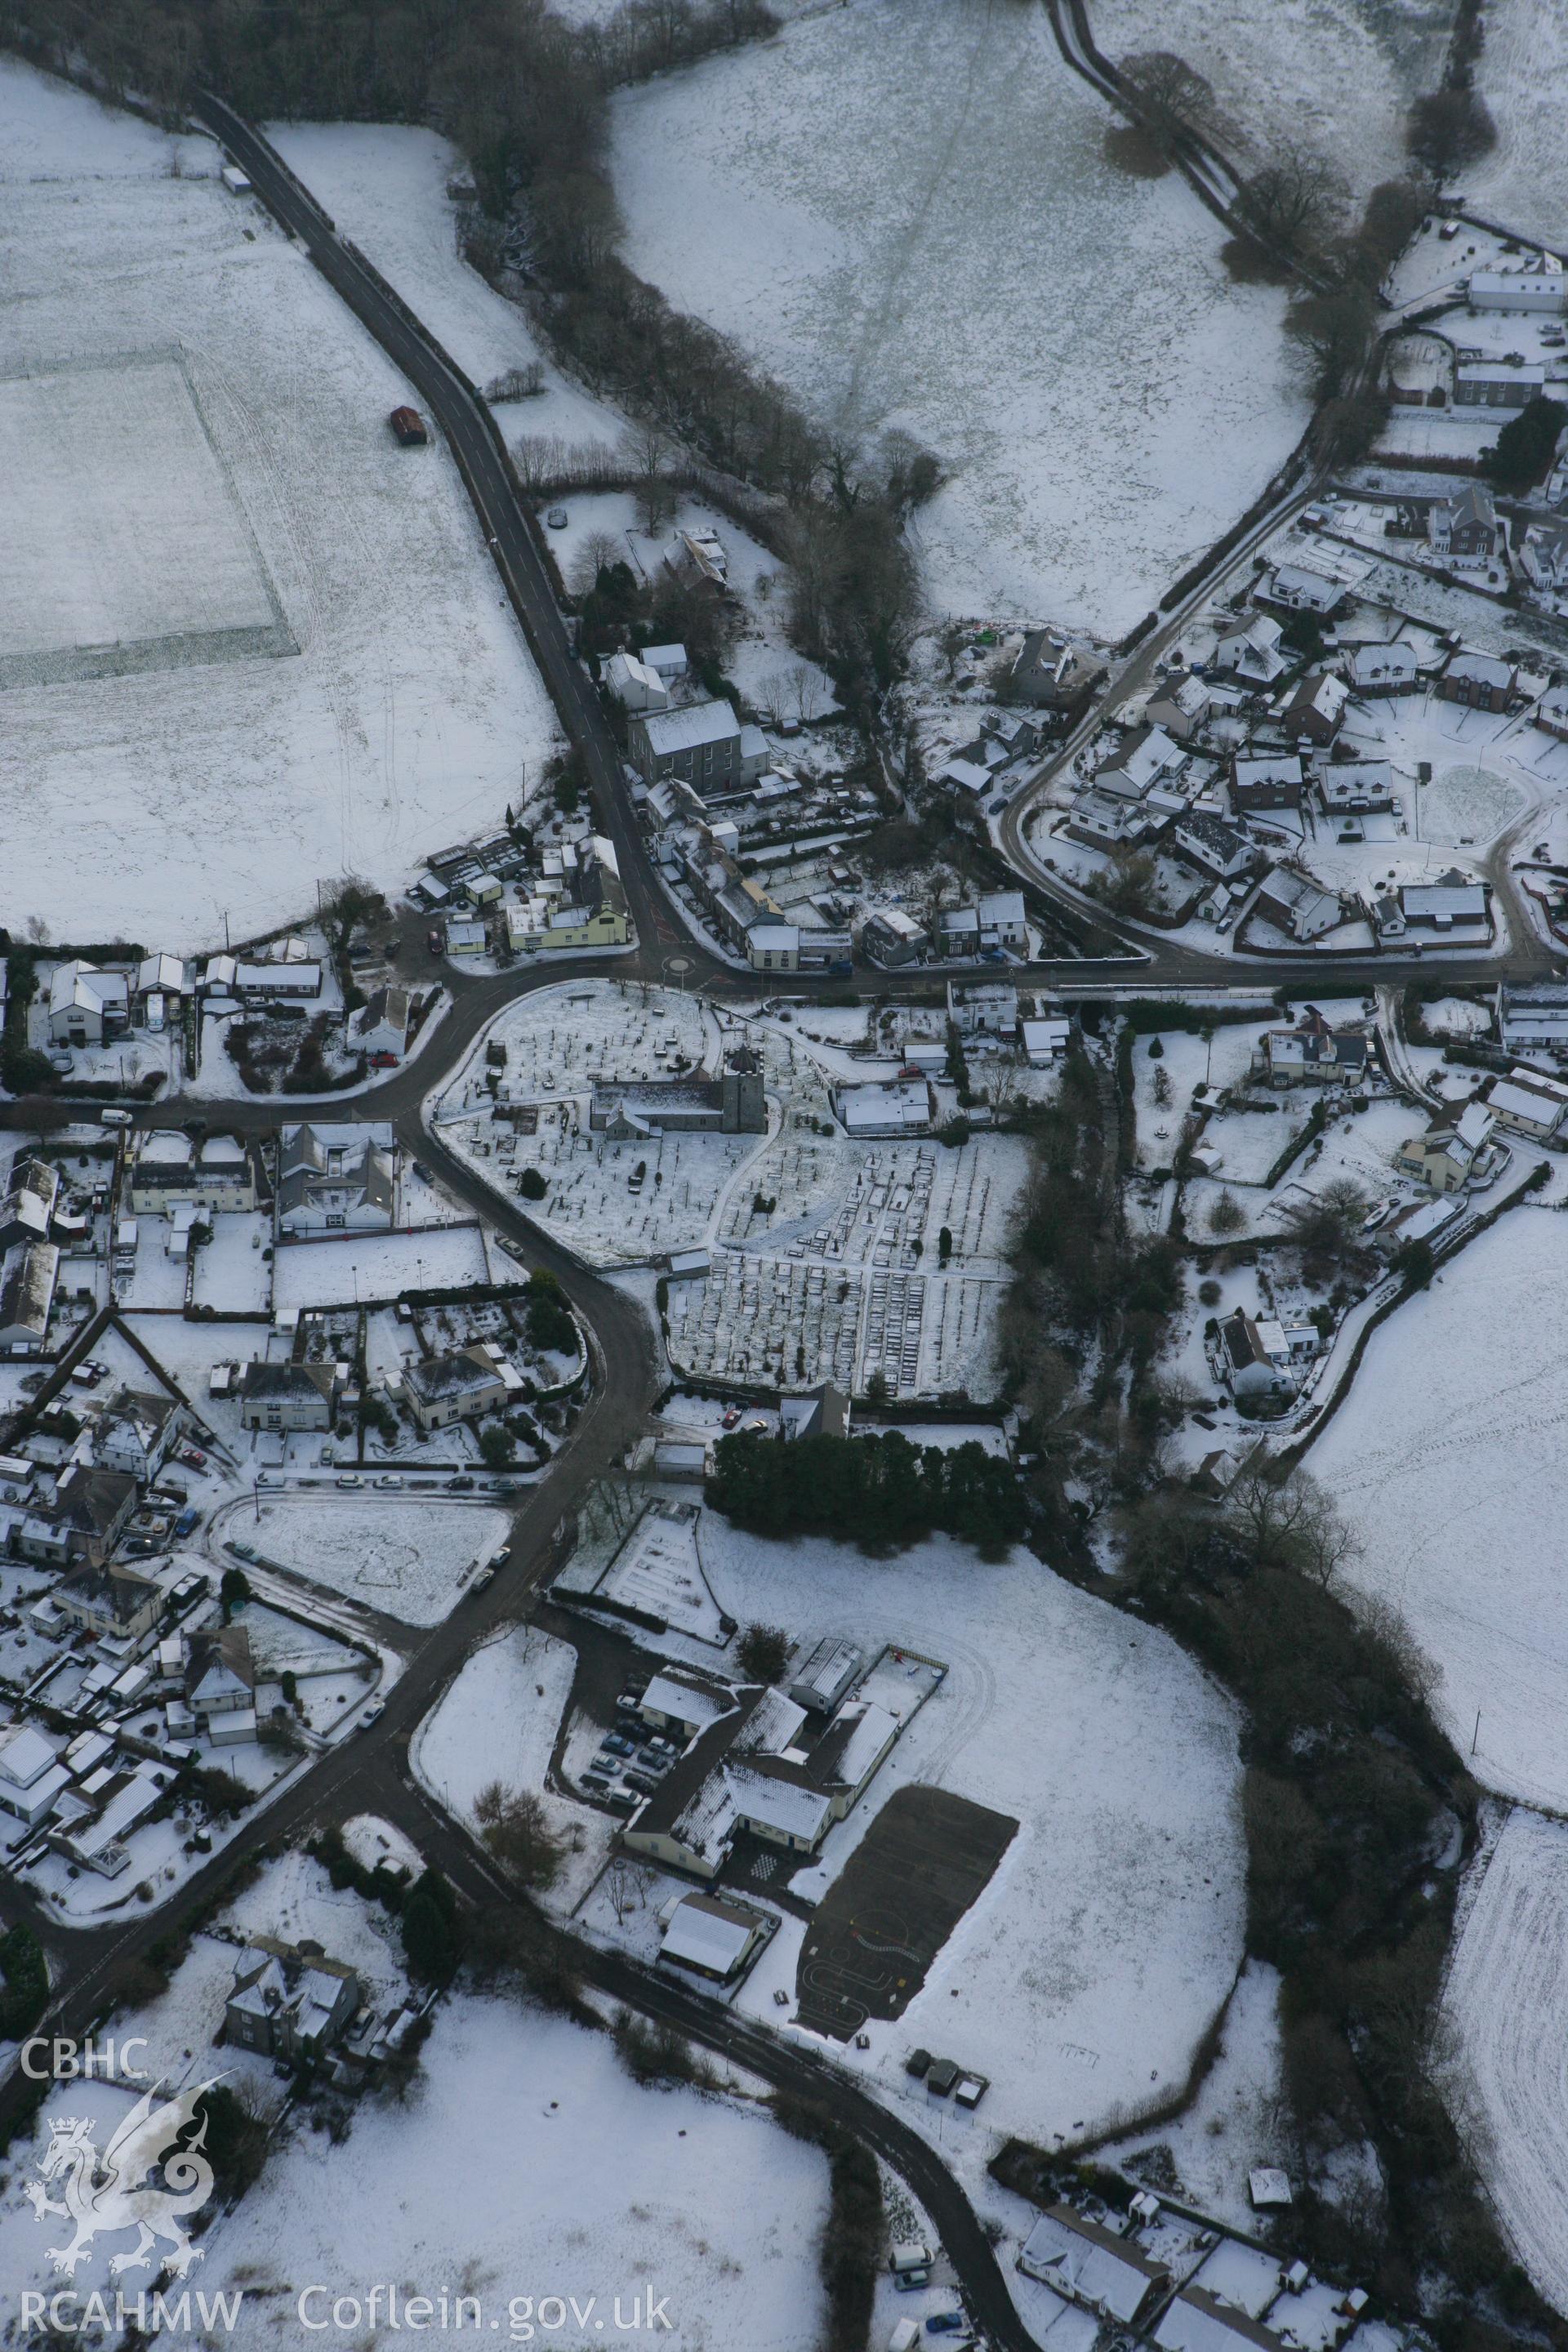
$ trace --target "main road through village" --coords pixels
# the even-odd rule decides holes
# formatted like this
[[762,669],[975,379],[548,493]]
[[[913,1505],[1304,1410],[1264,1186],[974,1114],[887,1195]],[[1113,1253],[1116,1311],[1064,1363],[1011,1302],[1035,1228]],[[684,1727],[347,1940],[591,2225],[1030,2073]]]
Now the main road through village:
[[[585,1402],[549,1475],[517,1508],[508,1561],[490,1586],[428,1633],[413,1633],[379,1720],[300,1763],[278,1797],[256,1810],[167,1904],[139,1918],[69,1929],[16,1881],[6,1882],[5,1913],[33,1925],[49,1952],[53,1994],[46,2031],[77,2036],[110,2011],[148,1948],[200,1918],[248,1854],[329,1822],[372,1811],[399,1825],[471,1906],[527,1912],[535,1935],[554,1936],[581,1980],[825,2110],[900,2173],[942,2238],[975,2322],[995,2345],[1026,2352],[1032,2345],[975,2211],[927,2140],[830,2064],[629,1959],[546,1924],[456,1821],[430,1802],[410,1777],[408,1738],[481,1637],[525,1613],[556,1552],[557,1533],[591,1482],[622,1461],[644,1428],[660,1379],[648,1322],[632,1298],[585,1268],[448,1152],[426,1120],[423,1105],[500,1011],[534,989],[589,974],[700,987],[712,995],[754,995],[756,984],[694,937],[654,875],[623,783],[618,753],[591,682],[574,656],[531,517],[483,400],[426,331],[351,246],[258,131],[212,97],[199,110],[272,212],[402,371],[447,439],[495,562],[571,742],[583,759],[599,820],[613,839],[639,944],[631,957],[578,959],[482,979],[444,971],[450,1001],[416,1057],[380,1086],[325,1101],[167,1101],[135,1114],[143,1124],[195,1117],[259,1136],[301,1118],[387,1121],[448,1190],[561,1279],[589,1334],[593,1376]],[[1278,982],[1279,967],[1207,956],[1072,905],[1064,910],[1091,959],[1036,963],[1022,976],[1077,994]],[[1454,965],[1456,982],[1540,971],[1550,962],[1543,947],[1516,944],[1506,956]],[[1442,961],[1372,959],[1334,973],[1370,985],[1436,975]],[[1019,814],[1005,825],[1002,846],[1033,891],[1048,898],[1055,887],[1028,851]],[[930,988],[930,971],[869,976],[850,984],[865,996],[899,996]],[[1110,685],[1108,702],[1137,683],[1185,614],[1180,611]],[[395,948],[405,977],[416,977],[426,953],[423,922],[406,918]],[[15,2072],[0,2088],[0,2134],[22,2119],[30,2088]],[[791,975],[791,993],[841,992],[847,983]]]

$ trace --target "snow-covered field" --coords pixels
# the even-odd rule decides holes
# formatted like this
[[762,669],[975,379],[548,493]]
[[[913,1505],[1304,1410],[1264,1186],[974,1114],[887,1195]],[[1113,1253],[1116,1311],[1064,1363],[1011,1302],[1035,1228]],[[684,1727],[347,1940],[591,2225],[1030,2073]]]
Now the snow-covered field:
[[1451,1961],[1445,1998],[1450,2095],[1506,2229],[1540,2291],[1561,2311],[1568,2309],[1568,1827],[1518,1810],[1510,1814],[1489,1857]]
[[[638,2089],[620,2067],[606,2037],[510,2003],[464,1996],[443,2007],[424,2053],[424,2087],[412,2105],[363,2104],[346,2147],[302,2134],[279,2153],[236,2213],[208,2237],[204,2286],[246,2285],[246,2308],[230,2341],[243,2347],[296,2336],[299,2294],[314,2284],[328,2290],[307,2305],[307,2316],[394,2281],[405,2294],[479,2296],[483,2327],[514,2342],[550,2296],[595,2302],[583,2316],[546,2310],[537,2339],[564,2346],[654,2340],[682,2352],[743,2345],[748,2352],[807,2352],[819,2339],[823,2305],[816,2269],[816,2240],[826,2209],[826,2164],[819,2152],[783,2134],[762,2111],[682,2089]],[[648,2294],[663,2301],[666,2325],[645,2325]],[[636,2295],[645,2316],[635,2329],[626,2325]]]
[[1464,173],[1465,194],[1477,209],[1500,226],[1548,241],[1561,252],[1568,242],[1568,169],[1558,99],[1568,72],[1568,20],[1558,0],[1489,0],[1485,14],[1485,42],[1477,79],[1498,128],[1498,145],[1491,154]]
[[465,168],[457,150],[432,130],[412,125],[349,123],[274,123],[267,133],[291,168],[331,213],[341,234],[353,240],[481,390],[492,379],[537,361],[543,366],[545,389],[540,396],[498,407],[498,418],[510,437],[524,432],[560,436],[570,443],[595,440],[614,445],[626,428],[622,416],[592,398],[544,359],[522,310],[496,291],[460,257],[457,211],[447,193],[447,181]]
[[[0,742],[1,917],[38,918],[79,938],[129,936],[179,949],[220,939],[225,911],[237,941],[308,904],[316,882],[352,870],[395,887],[434,841],[494,820],[555,740],[549,702],[492,579],[475,519],[445,448],[399,451],[385,422],[405,383],[257,203],[225,193],[210,142],[176,142],[9,58],[0,65],[0,206],[9,262],[0,302],[0,404],[13,527],[1,651],[69,655],[119,638],[134,674],[5,686]],[[267,583],[297,652],[208,660],[197,632],[275,625]],[[95,481],[90,568],[71,520]]]
[[[843,1633],[868,1652],[886,1643],[946,1663],[951,1670],[884,1764],[859,1809],[830,1834],[811,1885],[836,1874],[889,1796],[910,1781],[935,1784],[1016,1819],[1021,1823],[988,1886],[933,1962],[923,1987],[897,2023],[870,2022],[868,2052],[832,2045],[833,2056],[942,2137],[950,2159],[977,2176],[999,2133],[1015,2132],[1046,2145],[1135,2112],[1185,2072],[1195,2042],[1229,1990],[1241,1954],[1244,1864],[1237,1805],[1237,1721],[1228,1701],[1171,1641],[1060,1580],[1023,1551],[994,1566],[942,1539],[870,1565],[826,1540],[778,1545],[740,1534],[709,1511],[701,1519],[701,1556],[717,1600],[737,1621],[778,1622],[797,1638]],[[903,2058],[919,2042],[990,2074],[993,2087],[970,2126],[904,2074]],[[742,1999],[773,2021],[773,1983],[792,1990],[799,1928],[787,1921]]]
[[1278,290],[1232,286],[1218,259],[1218,229],[1177,176],[1151,184],[1119,173],[1100,152],[1110,116],[1061,61],[1042,10],[990,8],[978,0],[856,0],[790,26],[776,42],[740,49],[619,94],[614,110],[614,171],[628,226],[627,259],[677,303],[732,335],[838,436],[868,446],[896,426],[935,449],[952,479],[920,519],[928,593],[938,611],[1051,618],[1123,632],[1261,488],[1307,421],[1301,387],[1279,331],[1284,302]]
[[1562,1433],[1568,1412],[1562,1376],[1561,1330],[1568,1298],[1568,1221],[1547,1210],[1513,1209],[1373,1336],[1348,1403],[1308,1455],[1308,1465],[1332,1492],[1365,1542],[1365,1556],[1352,1572],[1361,1591],[1393,1603],[1442,1673],[1435,1702],[1442,1722],[1479,1780],[1509,1796],[1568,1809],[1568,1611],[1559,1540],[1568,1493]]
[[413,1625],[432,1625],[446,1617],[460,1597],[467,1572],[476,1562],[489,1557],[504,1538],[509,1522],[504,1512],[450,1496],[420,1501],[342,1495],[331,1491],[266,1496],[260,1500],[258,1520],[241,1504],[229,1530],[277,1566]]
[[410,1766],[424,1786],[470,1829],[477,1827],[476,1800],[482,1789],[498,1780],[509,1790],[540,1794],[552,1829],[565,1849],[562,1870],[550,1896],[553,1906],[570,1909],[592,1883],[607,1857],[616,1825],[609,1817],[547,1790],[547,1773],[576,1669],[576,1653],[569,1643],[531,1626],[509,1628],[473,1654],[416,1733],[410,1746]]
[[[1210,80],[1225,121],[1220,144],[1243,169],[1260,159],[1282,138],[1305,142],[1327,155],[1358,196],[1404,168],[1404,114],[1413,94],[1434,82],[1452,14],[1452,0],[1089,0],[1089,15],[1098,46],[1114,60],[1137,50],[1173,49]],[[1493,37],[1489,8],[1488,47]]]

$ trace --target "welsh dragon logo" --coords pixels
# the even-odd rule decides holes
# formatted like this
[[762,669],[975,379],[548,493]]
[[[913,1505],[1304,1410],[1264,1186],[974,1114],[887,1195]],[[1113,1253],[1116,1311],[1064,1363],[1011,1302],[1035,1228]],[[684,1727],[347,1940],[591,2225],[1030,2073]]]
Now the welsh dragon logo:
[[[95,2236],[136,2229],[136,2246],[110,2259],[110,2274],[153,2264],[153,2257],[181,2278],[204,2253],[190,2239],[184,2221],[205,2203],[214,2187],[213,2167],[202,2152],[207,2129],[205,2114],[192,2138],[179,2145],[179,2136],[196,2121],[196,2106],[217,2077],[167,2098],[150,2088],[119,2126],[100,2158],[91,2137],[91,2118],[61,2116],[50,2117],[50,2140],[37,2166],[42,2180],[27,2183],[26,2191],[37,2217],[61,2216],[75,2227],[69,2244],[46,2250],[56,2271],[69,2275],[87,2258]],[[50,2183],[60,2184],[61,2197],[49,2196]],[[163,2255],[160,2242],[167,2242],[174,2251]]]

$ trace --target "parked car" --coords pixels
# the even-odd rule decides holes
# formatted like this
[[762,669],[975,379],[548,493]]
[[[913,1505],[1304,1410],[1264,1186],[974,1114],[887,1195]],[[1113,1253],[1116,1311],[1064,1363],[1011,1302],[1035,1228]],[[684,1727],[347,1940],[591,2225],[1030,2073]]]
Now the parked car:
[[368,1065],[371,1068],[383,1070],[395,1069],[399,1066],[397,1055],[390,1052],[383,1051],[373,1054],[368,1056]]
[[768,1434],[768,1423],[761,1418],[754,1418],[746,1423],[743,1433],[752,1434]]
[[188,1508],[180,1513],[175,1522],[174,1532],[177,1538],[184,1539],[194,1533],[201,1523],[202,1513],[195,1508]]
[[465,1492],[473,1490],[476,1482],[472,1475],[460,1474],[448,1479],[447,1483],[448,1491],[458,1492]]
[[626,1786],[647,1797],[657,1793],[661,1784],[657,1776],[633,1768],[626,1772]]
[[401,1474],[388,1473],[377,1475],[374,1482],[376,1487],[380,1489],[401,1490],[405,1483]]
[[721,1423],[723,1430],[731,1431],[739,1424],[741,1418],[741,1410],[737,1407],[730,1407],[723,1414]]
[[617,1787],[611,1790],[604,1801],[611,1810],[623,1813],[630,1813],[636,1810],[639,1801],[636,1792],[624,1787]]
[[284,1481],[280,1472],[263,1470],[258,1474],[257,1484],[259,1487],[275,1487],[281,1486]]
[[629,1758],[637,1752],[634,1742],[620,1734],[611,1733],[605,1737],[601,1745],[605,1751],[621,1758]]
[[619,1706],[635,1711],[639,1706],[646,1693],[647,1685],[629,1684],[623,1687],[616,1703]]
[[340,1488],[350,1489],[362,1487],[364,1482],[362,1475],[356,1473],[345,1473],[338,1475],[334,1484]]
[[207,1466],[207,1455],[195,1445],[184,1445],[178,1449],[178,1459],[190,1468],[199,1470]]
[[596,1796],[602,1795],[607,1791],[611,1784],[607,1774],[590,1768],[580,1776],[580,1787]]
[[363,1727],[368,1727],[379,1720],[384,1711],[384,1700],[376,1699],[365,1711],[362,1718]]
[[427,932],[427,944],[428,953],[433,957],[439,958],[445,953],[445,939],[442,928],[432,926]]
[[892,2281],[896,2290],[901,2292],[909,2292],[924,2288],[930,2284],[930,2272],[924,2269],[915,2269],[896,2273]]
[[113,1108],[103,1108],[99,1114],[100,1124],[110,1127],[130,1127],[133,1115],[128,1110]]
[[547,526],[552,530],[564,530],[568,523],[568,516],[565,509],[558,505],[549,509],[546,516]]

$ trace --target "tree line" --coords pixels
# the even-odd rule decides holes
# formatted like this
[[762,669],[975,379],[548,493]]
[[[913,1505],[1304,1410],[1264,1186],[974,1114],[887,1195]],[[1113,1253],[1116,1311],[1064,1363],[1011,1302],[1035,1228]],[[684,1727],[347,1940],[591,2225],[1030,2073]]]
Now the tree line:
[[993,1555],[1022,1538],[1027,1524],[1026,1504],[1009,1463],[972,1440],[952,1449],[916,1446],[896,1431],[854,1438],[811,1435],[790,1443],[744,1433],[721,1439],[704,1493],[707,1503],[743,1529],[782,1539],[804,1534],[827,1534],[873,1551],[903,1548],[934,1532],[951,1534]]

